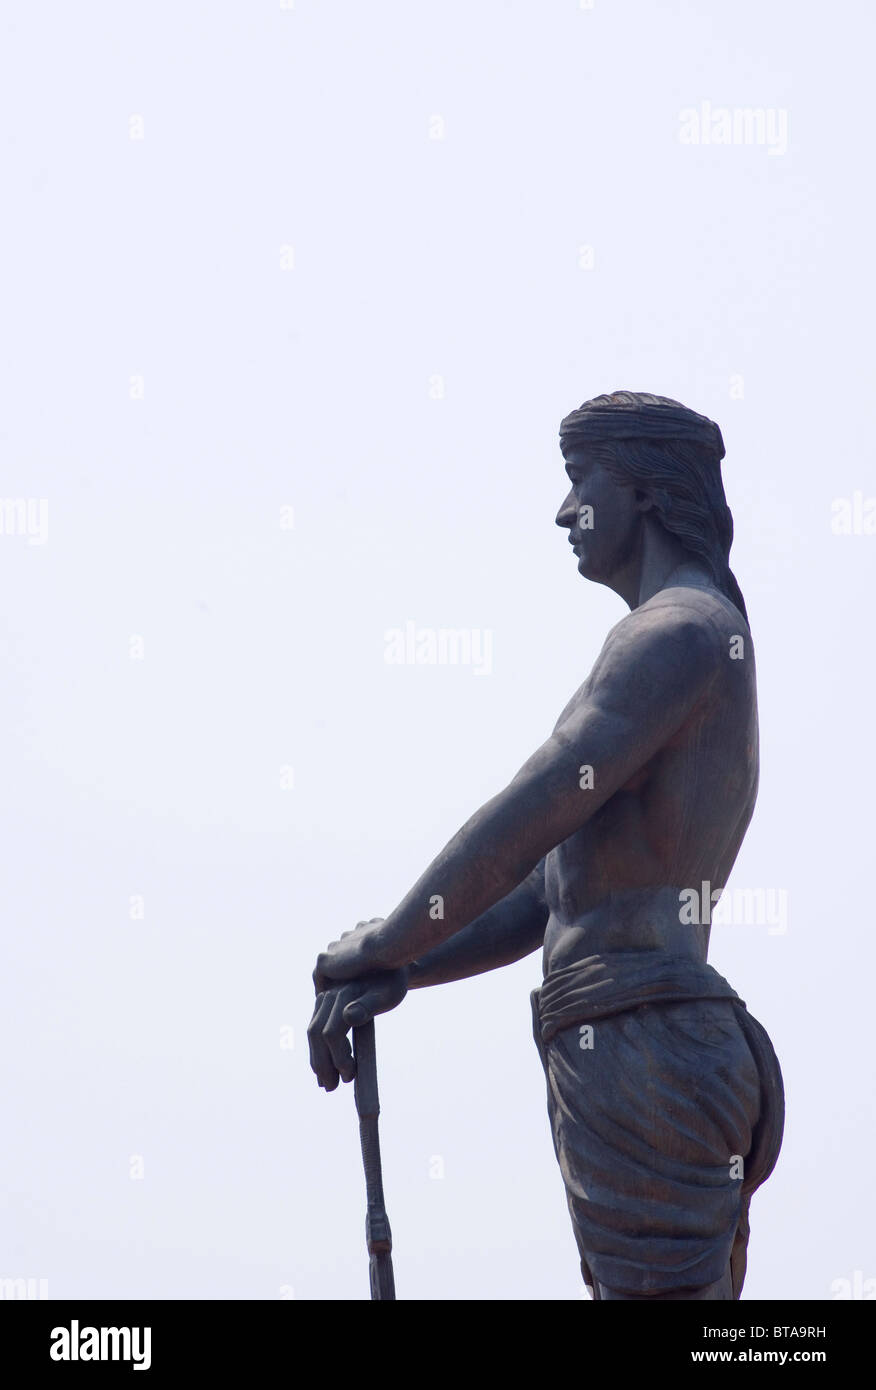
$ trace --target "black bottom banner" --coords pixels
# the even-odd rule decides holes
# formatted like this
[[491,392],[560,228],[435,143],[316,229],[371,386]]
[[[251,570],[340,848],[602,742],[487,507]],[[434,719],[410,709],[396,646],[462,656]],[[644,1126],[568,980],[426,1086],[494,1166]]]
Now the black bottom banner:
[[[154,1380],[194,1373],[202,1384],[237,1374],[284,1367],[284,1374],[313,1374],[313,1358],[340,1351],[372,1376],[388,1365],[400,1331],[418,1339],[413,1354],[417,1365],[427,1356],[430,1369],[438,1370],[442,1348],[455,1375],[461,1370],[459,1333],[466,1333],[464,1367],[470,1374],[482,1360],[493,1376],[508,1362],[517,1374],[521,1344],[537,1356],[560,1354],[564,1377],[579,1354],[581,1375],[594,1368],[594,1354],[608,1358],[616,1373],[697,1368],[702,1374],[726,1366],[810,1366],[835,1374],[867,1365],[867,1337],[874,1326],[863,1302],[779,1302],[618,1304],[578,1302],[558,1313],[554,1304],[534,1302],[523,1326],[518,1304],[483,1301],[457,1303],[449,1316],[436,1311],[444,1305],[407,1302],[380,1311],[368,1303],[170,1301],[0,1301],[0,1322],[5,1370],[15,1367],[20,1385],[34,1372],[50,1377],[147,1374]],[[404,1374],[399,1364],[389,1374]]]

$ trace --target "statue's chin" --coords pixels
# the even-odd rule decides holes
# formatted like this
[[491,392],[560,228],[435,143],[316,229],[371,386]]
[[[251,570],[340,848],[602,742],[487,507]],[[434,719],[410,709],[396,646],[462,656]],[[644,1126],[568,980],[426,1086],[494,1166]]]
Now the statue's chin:
[[592,567],[588,563],[585,555],[578,555],[578,571],[584,578],[591,579],[596,579],[599,577],[593,573]]

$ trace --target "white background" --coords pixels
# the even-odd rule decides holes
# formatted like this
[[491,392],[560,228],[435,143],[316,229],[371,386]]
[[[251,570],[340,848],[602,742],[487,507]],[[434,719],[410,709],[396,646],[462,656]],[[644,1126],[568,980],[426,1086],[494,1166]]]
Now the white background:
[[[48,500],[48,539],[0,536],[3,882],[2,1277],[48,1278],[50,1297],[367,1298],[364,1192],[351,1087],[326,1096],[309,1073],[305,1036],[316,952],[362,917],[387,914],[463,820],[503,786],[543,738],[625,608],[613,594],[583,582],[553,517],[567,489],[556,439],[560,418],[587,397],[621,387],[665,393],[718,420],[728,446],[723,475],[738,534],[731,559],[748,604],[758,658],[762,751],[760,802],[729,886],[787,890],[788,931],[733,926],[714,931],[711,958],[769,1030],[784,1069],[789,1114],[779,1167],[754,1199],[746,1298],[821,1300],[876,1274],[873,1240],[872,585],[876,536],[832,532],[834,499],[874,495],[871,164],[873,20],[864,4],[663,3],[556,0],[261,4],[187,3],[12,6],[2,22],[4,496]],[[537,955],[499,973],[415,995],[377,1024],[385,1175],[399,1298],[579,1299],[581,1274],[550,1138],[527,995],[540,978]],[[384,632],[405,624],[492,631],[493,671],[385,664]],[[788,150],[681,143],[679,111],[702,104],[787,111]]]

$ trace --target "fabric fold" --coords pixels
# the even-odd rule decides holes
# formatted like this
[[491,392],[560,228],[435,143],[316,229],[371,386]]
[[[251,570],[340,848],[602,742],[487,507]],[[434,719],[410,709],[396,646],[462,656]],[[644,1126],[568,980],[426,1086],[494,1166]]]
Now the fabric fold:
[[599,1286],[641,1296],[709,1286],[731,1272],[734,1299],[740,1296],[745,1271],[750,1197],[775,1166],[782,1137],[784,1105],[781,1070],[767,1034],[725,979],[707,963],[654,951],[602,953],[552,973],[532,996],[533,1032],[545,1071],[553,1140],[564,1181],[585,1280],[599,1298]]

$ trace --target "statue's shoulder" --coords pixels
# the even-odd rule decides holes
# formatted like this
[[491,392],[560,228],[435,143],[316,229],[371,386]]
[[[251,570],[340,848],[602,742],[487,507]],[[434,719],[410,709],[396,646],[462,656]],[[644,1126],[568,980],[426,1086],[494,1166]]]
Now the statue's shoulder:
[[705,686],[725,660],[729,642],[737,632],[749,637],[744,617],[734,605],[716,590],[678,586],[665,589],[621,618],[609,631],[592,670],[562,712],[554,728],[559,728],[582,703],[593,697],[603,699],[615,692],[635,692],[664,684],[668,673],[679,688]]
[[626,648],[637,655],[668,642],[676,649],[679,644],[707,652],[712,648],[724,647],[728,632],[742,624],[744,632],[748,634],[748,627],[740,612],[716,590],[678,586],[662,590],[626,615],[607,633],[603,652],[607,655]]
[[711,631],[724,643],[728,636],[738,632],[750,638],[750,630],[744,615],[724,594],[714,588],[679,586],[663,589],[645,604],[627,616],[634,619],[638,613],[647,622],[656,623],[665,628],[686,627],[695,630]]

